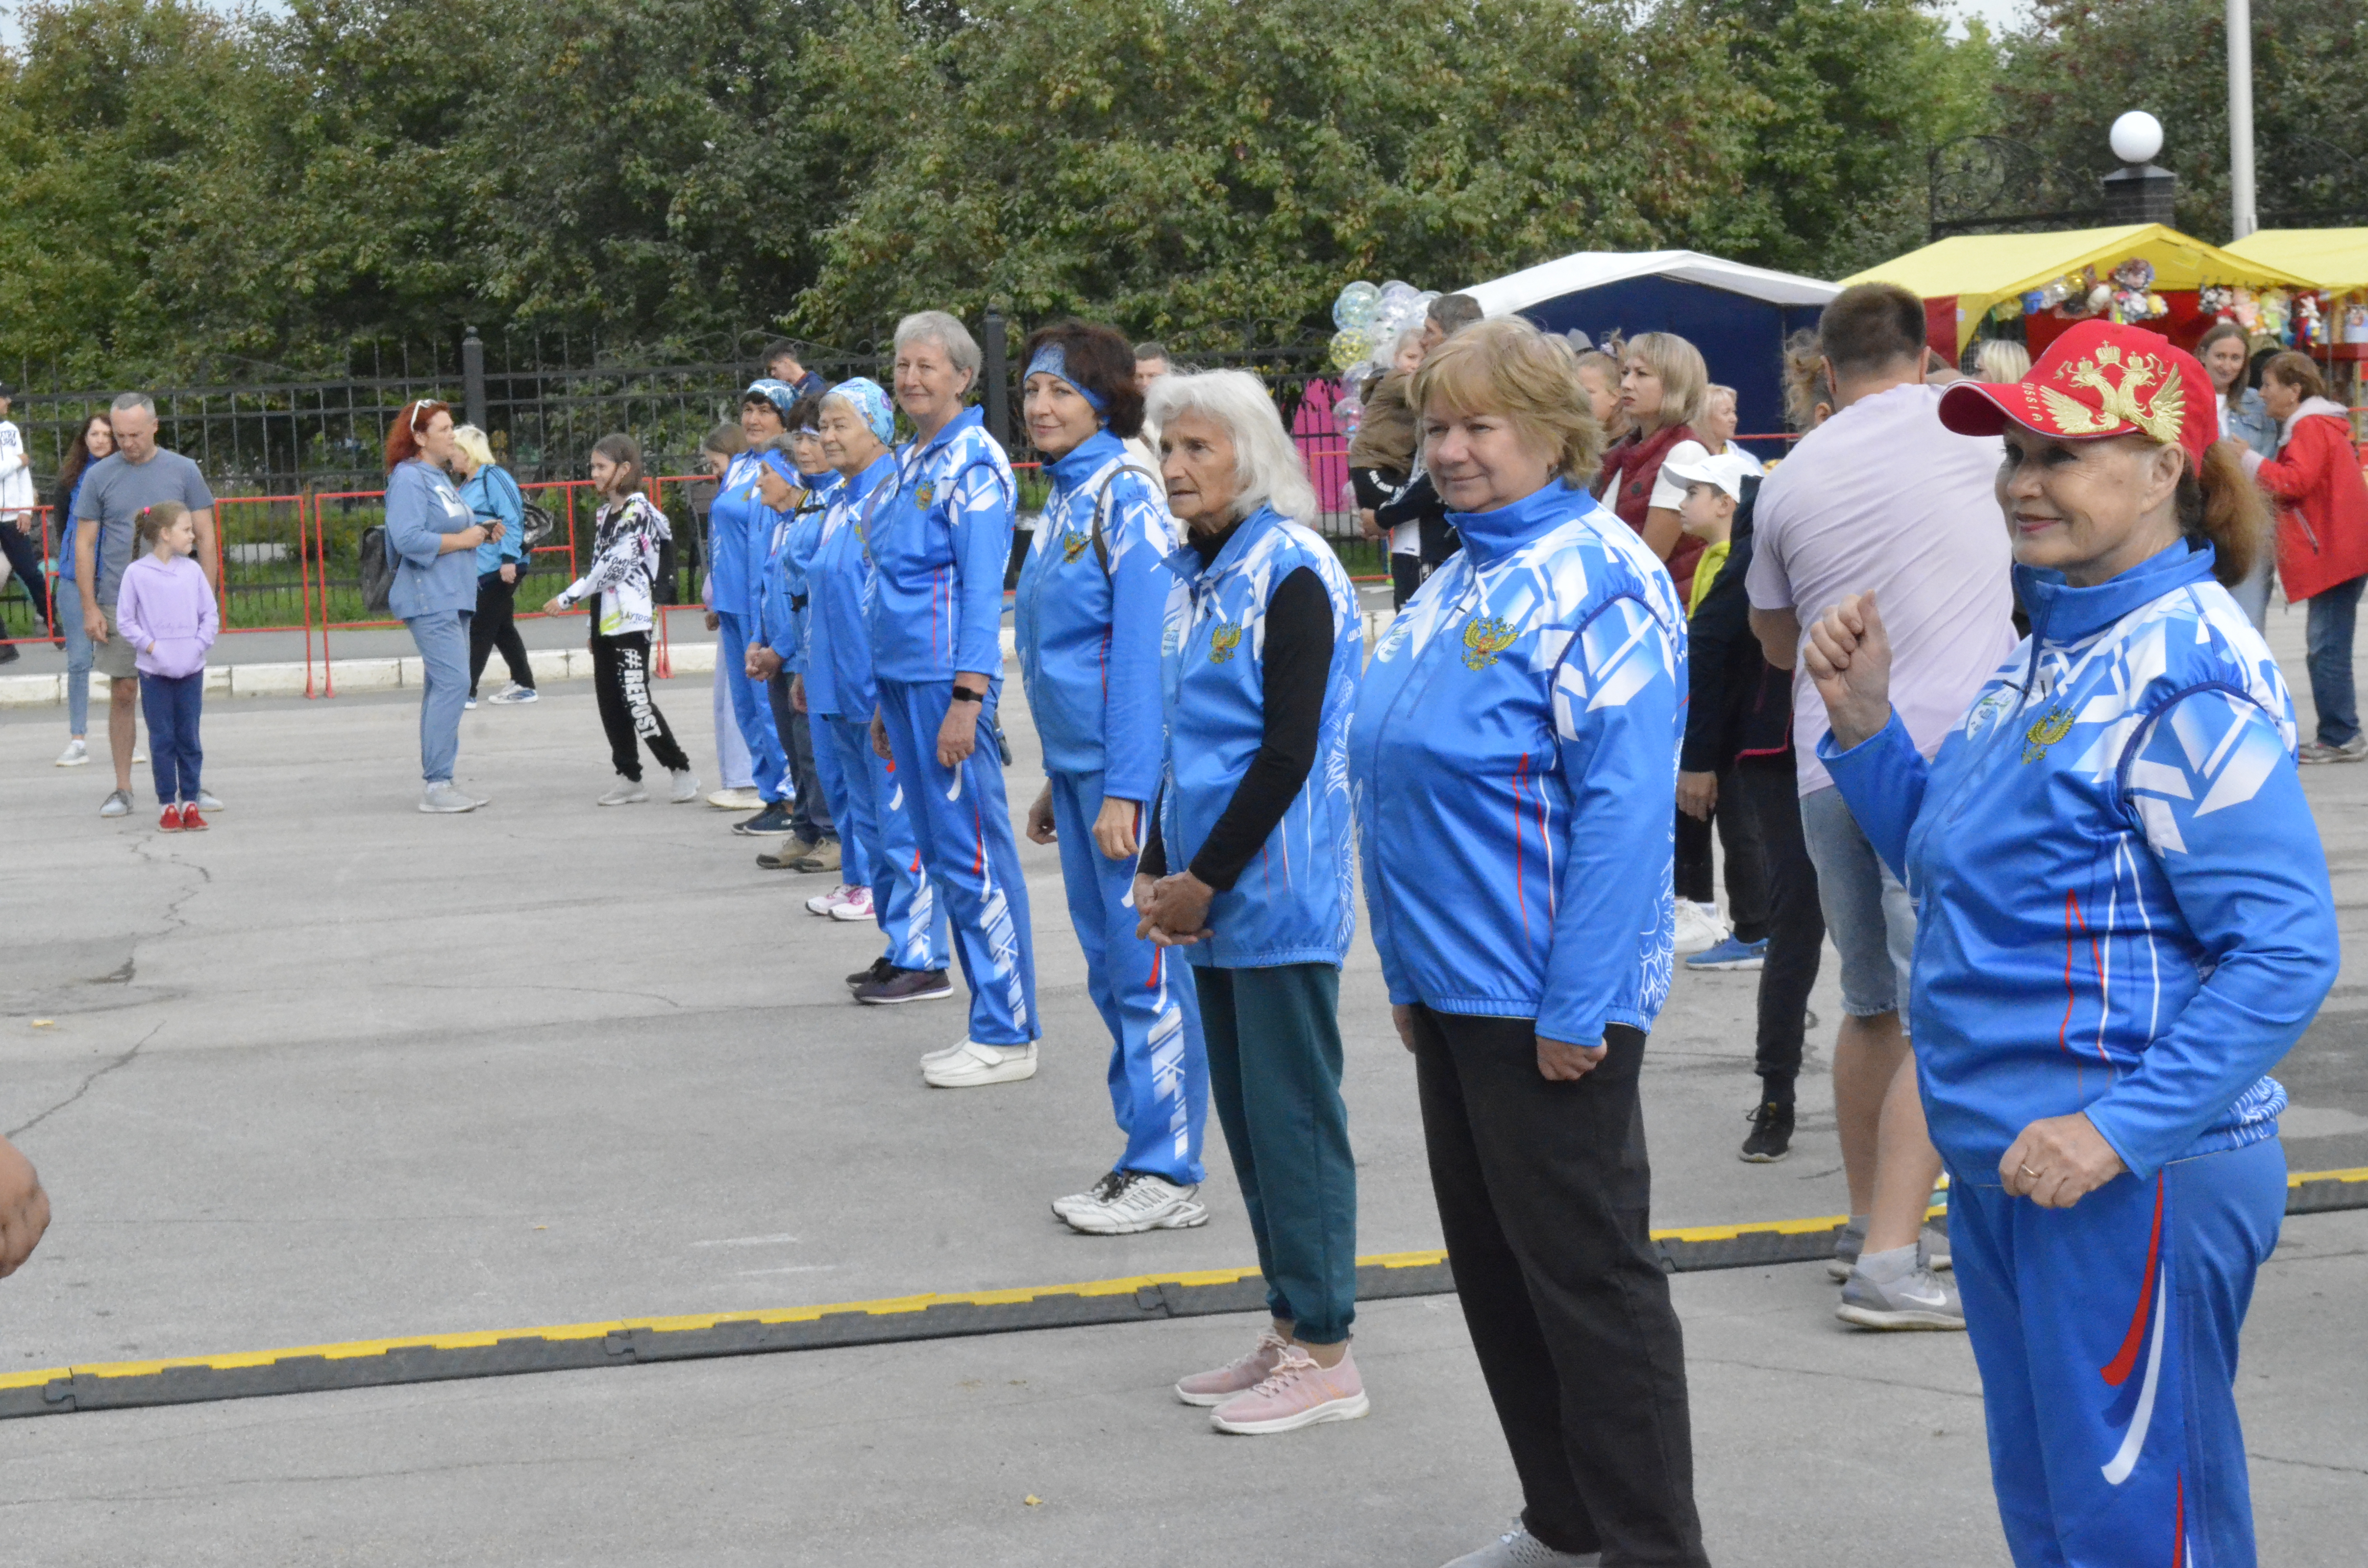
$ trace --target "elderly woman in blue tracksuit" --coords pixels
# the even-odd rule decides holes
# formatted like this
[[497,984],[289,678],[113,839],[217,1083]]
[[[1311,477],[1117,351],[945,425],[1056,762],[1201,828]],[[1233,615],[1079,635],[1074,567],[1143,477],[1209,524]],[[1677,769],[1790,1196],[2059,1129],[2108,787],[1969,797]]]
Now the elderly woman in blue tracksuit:
[[1685,613],[1667,571],[1631,529],[1586,492],[1603,441],[1568,346],[1513,316],[1468,326],[1428,357],[1411,385],[1428,466],[1463,546],[1409,601],[1375,650],[1350,735],[1350,764],[1373,935],[1398,1031],[1416,1062],[1427,1151],[1443,1233],[1467,1324],[1525,1495],[1520,1525],[1458,1564],[1487,1568],[1605,1562],[1702,1565],[1680,1330],[1648,1231],[1650,1176],[1638,1091],[1640,1059],[1670,983],[1673,935],[1672,812],[1687,677]]
[[2253,1563],[2246,1455],[2232,1384],[2255,1272],[2277,1243],[2286,1170],[2276,1134],[2286,1095],[2266,1073],[2301,1036],[2336,977],[2340,955],[2326,861],[2295,769],[2295,716],[2274,659],[2222,584],[2243,581],[2262,537],[2260,500],[2218,428],[2211,384],[2196,359],[2144,330],[2090,321],[2057,338],[2020,383],[1961,383],[1940,406],[1952,430],[2007,437],[1998,486],[2032,631],[1927,764],[1887,702],[1888,648],[1877,604],[1853,595],[1816,624],[1804,655],[1834,722],[1821,752],[1870,839],[1911,890],[1919,916],[1911,984],[1918,1063],[1931,1133],[1952,1173],[1951,1244],[1984,1392],[2000,1520],[2019,1566]]
[[399,410],[387,440],[384,549],[396,572],[389,592],[390,608],[413,634],[424,667],[420,735],[424,790],[419,809],[427,813],[464,813],[488,802],[454,788],[459,731],[468,688],[469,628],[478,597],[476,551],[503,536],[502,524],[479,524],[447,473],[454,453],[454,424],[449,404],[421,399]]
[[1163,756],[1162,639],[1178,533],[1166,507],[1164,482],[1131,461],[1124,441],[1140,432],[1144,413],[1130,341],[1111,328],[1073,321],[1038,331],[1028,343],[1024,408],[1031,442],[1046,460],[1052,488],[1018,585],[1014,623],[1021,674],[1043,752],[1047,783],[1028,814],[1030,838],[1058,845],[1073,926],[1087,960],[1088,991],[1113,1037],[1108,1085],[1126,1147],[1110,1171],[1089,1189],[1054,1201],[1053,1211],[1081,1233],[1116,1234],[1205,1224],[1208,1210],[1197,1199],[1207,1094],[1206,1064],[1193,986],[1139,930],[1132,891],[1144,817],[1156,792]]
[[1304,524],[1316,506],[1295,448],[1262,383],[1243,371],[1161,378],[1153,393],[1170,509],[1189,533],[1171,562],[1163,680],[1168,741],[1160,809],[1149,825],[1134,892],[1143,932],[1189,959],[1200,1006],[1212,1090],[1254,1233],[1272,1322],[1240,1360],[1182,1379],[1175,1392],[1227,1433],[1272,1434],[1365,1415],[1370,1407],[1349,1343],[1354,1314],[1356,1181],[1340,1086],[1342,1051],[1337,1015],[1339,971],[1355,924],[1344,742],[1363,659],[1354,593],[1334,551]]
[[874,920],[887,937],[886,950],[869,968],[846,977],[858,1003],[880,1006],[943,998],[951,994],[945,915],[937,902],[895,768],[871,744],[870,723],[878,705],[868,610],[878,588],[866,538],[871,510],[894,492],[894,413],[885,392],[869,378],[854,378],[825,392],[816,416],[824,456],[842,481],[830,496],[808,573],[805,667],[793,687],[792,701],[805,709],[814,731],[817,774],[840,833],[842,884],[807,902],[809,912],[844,921]]
[[1017,488],[1006,453],[965,399],[976,383],[981,351],[960,320],[933,310],[905,317],[894,335],[895,394],[916,434],[898,452],[894,484],[869,512],[868,540],[877,579],[870,613],[877,695],[873,744],[894,763],[905,805],[972,994],[968,1030],[963,1039],[921,1058],[925,1083],[950,1089],[1016,1082],[1034,1076],[1039,1033],[1027,897],[1007,803],[994,710],[1001,690],[1003,578],[1010,551]]
[[758,626],[760,579],[773,517],[764,504],[759,475],[762,445],[784,436],[798,395],[787,383],[768,378],[754,381],[743,395],[741,422],[751,449],[730,459],[709,512],[709,626],[717,632],[716,666],[728,697],[735,730],[746,746],[760,807],[757,814],[733,825],[734,833],[751,836],[781,836],[792,832],[787,785],[788,764],[763,682],[747,676],[746,653],[752,642],[761,642]]
[[824,460],[817,424],[819,393],[802,400],[793,412],[784,446],[761,454],[766,469],[759,481],[771,523],[760,561],[757,631],[746,654],[747,675],[764,682],[777,735],[782,742],[793,801],[791,835],[757,857],[760,866],[807,872],[837,871],[842,851],[827,794],[819,782],[810,717],[793,702],[794,680],[805,665],[809,608],[809,569],[830,496],[843,481]]

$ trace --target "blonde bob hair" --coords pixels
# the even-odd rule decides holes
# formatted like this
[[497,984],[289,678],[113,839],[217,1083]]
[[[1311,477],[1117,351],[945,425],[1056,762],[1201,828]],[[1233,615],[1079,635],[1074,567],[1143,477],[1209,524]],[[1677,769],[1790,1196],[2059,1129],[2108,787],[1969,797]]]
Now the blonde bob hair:
[[1435,411],[1503,415],[1529,445],[1554,453],[1554,472],[1574,485],[1583,485],[1598,472],[1605,437],[1578,374],[1579,358],[1564,338],[1548,335],[1523,317],[1499,315],[1468,326],[1433,348],[1413,378],[1413,402],[1426,421]]
[[1317,500],[1296,448],[1266,386],[1256,377],[1245,371],[1226,369],[1194,373],[1172,373],[1155,381],[1147,399],[1146,420],[1165,434],[1172,432],[1172,422],[1180,415],[1199,415],[1225,428],[1235,448],[1238,490],[1233,507],[1235,517],[1247,517],[1263,504],[1287,518],[1304,524],[1316,517]]
[[452,433],[456,448],[467,457],[472,468],[482,469],[494,463],[495,460],[485,432],[472,425],[464,424],[457,426]]
[[1639,421],[1639,428],[1651,434],[1679,425],[1698,426],[1706,412],[1709,382],[1706,365],[1698,348],[1684,337],[1670,333],[1648,331],[1627,341],[1622,358],[1623,371],[1627,359],[1638,360],[1662,382],[1663,399],[1659,412],[1648,421]]

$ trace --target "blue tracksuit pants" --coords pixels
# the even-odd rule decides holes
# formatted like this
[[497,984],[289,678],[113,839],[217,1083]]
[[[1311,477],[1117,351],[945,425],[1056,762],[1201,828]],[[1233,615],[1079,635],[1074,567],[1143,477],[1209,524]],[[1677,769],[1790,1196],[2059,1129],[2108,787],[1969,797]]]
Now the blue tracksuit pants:
[[2286,1165],[2274,1138],[2234,1151],[2172,1163],[2150,1181],[2123,1174],[2066,1210],[2040,1207],[1957,1173],[1951,1183],[1950,1230],[1954,1266],[1984,1388],[1995,1492],[2012,1559],[2019,1568],[2246,1568],[2256,1564],[2246,1455],[2234,1392],[2239,1335],[2258,1268],[2275,1246],[2284,1209]]
[[763,801],[772,802],[787,798],[787,760],[775,724],[766,684],[746,676],[746,653],[753,630],[746,617],[720,611],[716,658],[720,668],[725,671],[735,723],[749,750],[755,786]]
[[899,776],[892,764],[879,757],[871,744],[869,718],[814,714],[815,760],[821,785],[837,822],[841,848],[842,881],[870,886],[875,918],[887,939],[886,956],[891,963],[907,970],[942,970],[949,964],[946,917],[931,885],[900,793]]
[[1087,962],[1088,993],[1114,1038],[1108,1081],[1115,1117],[1128,1142],[1118,1168],[1147,1173],[1183,1186],[1203,1180],[1201,1147],[1208,1098],[1208,1070],[1195,987],[1186,966],[1135,934],[1138,921],[1133,900],[1133,858],[1110,860],[1097,846],[1091,832],[1103,802],[1101,773],[1053,773],[1048,778],[1070,917]]
[[977,725],[977,746],[957,769],[948,770],[937,759],[937,736],[951,700],[951,680],[905,682],[880,677],[877,697],[894,758],[902,798],[929,877],[951,925],[956,951],[972,994],[969,1039],[977,1044],[1007,1047],[1028,1043],[1039,1037],[1029,909],[1005,792],[1003,774],[990,726],[994,704],[991,696]]

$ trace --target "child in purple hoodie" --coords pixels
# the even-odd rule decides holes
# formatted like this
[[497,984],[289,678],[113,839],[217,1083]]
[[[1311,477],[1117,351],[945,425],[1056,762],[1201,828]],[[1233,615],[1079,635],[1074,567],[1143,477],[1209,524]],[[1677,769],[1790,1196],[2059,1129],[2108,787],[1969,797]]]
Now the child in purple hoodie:
[[197,810],[202,754],[199,734],[207,652],[216,639],[219,622],[213,594],[192,554],[197,543],[194,521],[183,505],[168,502],[144,508],[136,516],[136,536],[144,551],[125,569],[118,607],[118,631],[134,650],[164,831],[204,830],[208,825]]

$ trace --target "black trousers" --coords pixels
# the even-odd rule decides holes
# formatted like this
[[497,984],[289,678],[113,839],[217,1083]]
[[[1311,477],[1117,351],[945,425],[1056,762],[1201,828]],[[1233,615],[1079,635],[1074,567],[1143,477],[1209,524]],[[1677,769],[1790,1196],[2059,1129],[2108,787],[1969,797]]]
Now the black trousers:
[[0,554],[4,554],[16,578],[21,583],[33,611],[33,627],[28,636],[44,640],[54,634],[48,587],[42,568],[42,556],[39,543],[14,522],[0,522]]
[[647,632],[635,631],[612,637],[594,633],[590,639],[598,707],[609,743],[616,772],[636,782],[643,777],[636,741],[646,741],[653,757],[668,772],[687,770],[690,765],[649,691],[648,679],[650,637]]
[[1751,821],[1766,873],[1769,947],[1760,974],[1756,1063],[1766,1098],[1790,1105],[1804,1053],[1804,1028],[1807,1000],[1819,974],[1826,926],[1819,901],[1816,870],[1805,847],[1800,814],[1794,754],[1788,750],[1781,756],[1744,757],[1722,782],[1722,807],[1730,801]]
[[471,624],[470,694],[474,697],[491,651],[499,647],[514,684],[531,689],[536,686],[526,649],[514,622],[516,585],[503,580],[499,572],[479,574],[476,610]]
[[1548,1547],[1624,1564],[1706,1565],[1693,1490],[1691,1431],[1681,1332],[1648,1230],[1650,1173],[1637,1089],[1645,1034],[1617,1024],[1607,1030],[1607,1057],[1579,1081],[1554,1083],[1538,1074],[1533,1020],[1448,1015],[1414,1007],[1417,1078],[1428,1156],[1444,1236],[1465,1320],[1524,1493],[1523,1525]]
[[1679,811],[1676,819],[1674,884],[1677,896],[1707,904],[1715,898],[1712,841],[1713,825],[1724,851],[1729,913],[1736,938],[1748,944],[1768,937],[1770,913],[1767,875],[1755,820],[1729,799],[1732,768],[1719,775],[1719,798],[1707,823]]
[[[1388,557],[1391,568],[1394,609],[1402,608],[1419,587],[1424,578],[1423,562],[1418,555],[1392,553]],[[1385,539],[1383,548],[1389,548]]]

